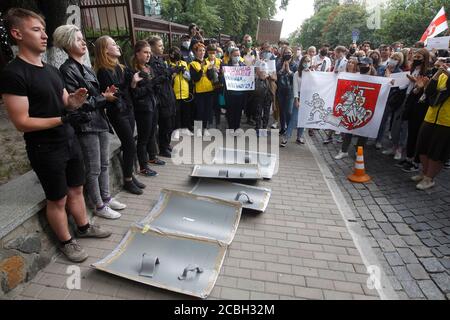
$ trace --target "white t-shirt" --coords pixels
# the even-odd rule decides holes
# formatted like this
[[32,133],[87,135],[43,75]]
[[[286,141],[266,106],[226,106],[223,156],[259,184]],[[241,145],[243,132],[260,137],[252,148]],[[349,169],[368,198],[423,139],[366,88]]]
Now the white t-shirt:
[[346,69],[348,61],[347,58],[344,57],[340,60],[336,60],[334,68],[334,72],[346,72]]
[[312,61],[312,65],[315,66],[320,65],[316,70],[316,71],[320,71],[329,72],[331,71],[332,62],[331,62],[330,58],[327,57],[321,58],[320,55],[317,55],[313,57]]
[[293,82],[293,90],[294,98],[299,98],[299,96],[301,89],[302,78],[300,76],[299,78],[299,73],[297,70],[294,75]]

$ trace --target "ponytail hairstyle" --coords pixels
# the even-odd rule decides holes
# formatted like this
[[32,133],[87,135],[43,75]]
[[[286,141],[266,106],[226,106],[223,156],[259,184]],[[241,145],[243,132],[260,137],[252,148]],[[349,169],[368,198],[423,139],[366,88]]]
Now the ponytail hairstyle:
[[133,70],[140,71],[142,70],[144,66],[138,63],[137,59],[136,58],[136,54],[138,53],[143,49],[148,47],[151,48],[150,44],[147,41],[143,40],[138,40],[135,45],[134,48],[134,52],[133,56],[131,60],[131,65],[133,69]]

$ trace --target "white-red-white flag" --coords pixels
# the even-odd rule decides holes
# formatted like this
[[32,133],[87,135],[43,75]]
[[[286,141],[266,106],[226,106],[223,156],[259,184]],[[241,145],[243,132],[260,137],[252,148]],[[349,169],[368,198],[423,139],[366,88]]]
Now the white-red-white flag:
[[443,6],[436,16],[432,21],[420,40],[422,42],[426,42],[428,38],[433,38],[440,33],[448,29],[448,24],[446,15],[444,7]]

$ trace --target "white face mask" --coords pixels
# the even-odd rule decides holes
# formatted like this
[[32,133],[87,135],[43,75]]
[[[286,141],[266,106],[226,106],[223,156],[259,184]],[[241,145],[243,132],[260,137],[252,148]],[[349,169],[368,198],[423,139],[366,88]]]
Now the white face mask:
[[233,65],[234,64],[238,64],[240,60],[240,57],[233,57],[231,58],[232,60]]
[[182,44],[183,47],[187,49],[190,47],[190,41],[183,41]]
[[387,63],[388,65],[393,67],[395,68],[398,64],[399,62],[398,61],[393,59],[389,59]]

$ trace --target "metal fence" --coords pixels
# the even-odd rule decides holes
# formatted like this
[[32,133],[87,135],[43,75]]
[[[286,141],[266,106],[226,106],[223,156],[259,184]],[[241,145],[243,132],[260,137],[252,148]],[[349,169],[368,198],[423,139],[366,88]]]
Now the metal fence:
[[[105,35],[109,35],[120,41],[120,40],[129,41],[129,45],[133,46],[137,39],[144,39],[152,35],[159,35],[163,40],[166,46],[172,46],[172,44],[177,42],[180,37],[188,32],[188,26],[183,25],[143,15],[140,0],[80,0],[81,18],[84,31],[87,40],[91,43],[100,36]],[[230,36],[221,34],[217,37],[223,42],[229,40]],[[133,5],[136,6],[135,10]]]

